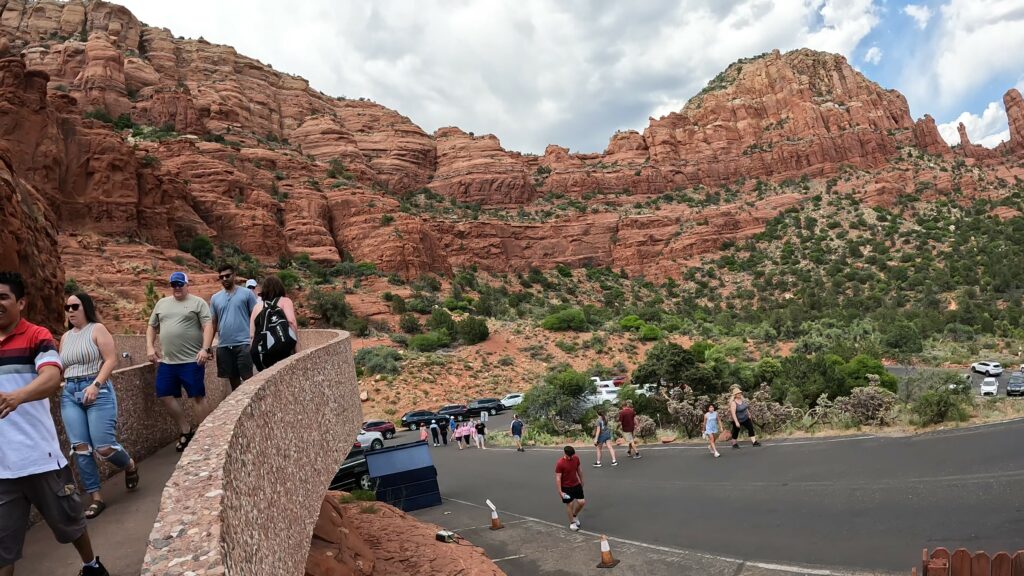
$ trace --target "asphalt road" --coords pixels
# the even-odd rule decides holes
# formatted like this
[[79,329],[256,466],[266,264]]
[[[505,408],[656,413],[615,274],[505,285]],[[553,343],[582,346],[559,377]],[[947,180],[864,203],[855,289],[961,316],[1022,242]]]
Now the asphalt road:
[[[704,448],[694,446],[650,447],[640,460],[628,460],[620,450],[620,466],[593,468],[593,449],[582,449],[587,506],[582,516],[585,530],[654,545],[693,550],[751,561],[834,566],[861,569],[906,571],[919,561],[921,548],[962,546],[972,550],[1016,550],[1024,545],[1024,500],[1017,491],[1024,481],[1024,452],[1020,447],[1024,420],[996,425],[902,438],[859,437],[827,440],[765,442],[762,448],[724,449],[722,458],[713,459]],[[524,454],[505,449],[459,451],[453,447],[432,449],[443,497],[480,503],[489,498],[502,510],[560,524],[567,522],[554,485],[553,469],[560,452],[556,449],[530,449]],[[407,433],[393,442],[405,442]]]

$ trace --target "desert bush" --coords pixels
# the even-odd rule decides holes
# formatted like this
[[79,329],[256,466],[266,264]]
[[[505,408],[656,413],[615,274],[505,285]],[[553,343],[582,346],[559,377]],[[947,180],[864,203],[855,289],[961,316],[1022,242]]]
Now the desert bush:
[[286,269],[278,271],[277,275],[282,282],[287,292],[291,292],[297,289],[301,284],[301,278],[297,273],[291,270]]
[[401,366],[402,356],[400,352],[387,346],[373,346],[375,347],[366,348],[359,350],[355,355],[355,365],[364,374],[375,375],[373,374],[396,375],[401,372]]
[[399,326],[402,331],[408,334],[418,334],[422,328],[418,319],[414,314],[406,313],[401,315],[399,322]]
[[919,426],[938,424],[948,421],[966,421],[969,416],[969,409],[973,403],[973,399],[969,396],[942,386],[935,386],[921,394],[911,405],[911,412],[916,419]]
[[324,291],[314,288],[309,295],[309,302],[312,312],[322,319],[326,324],[334,328],[344,328],[352,332],[347,326],[347,322],[352,315],[352,311],[345,299],[344,293],[337,291]]
[[657,427],[655,421],[648,416],[640,414],[636,416],[635,423],[635,435],[640,438],[647,440],[653,439],[656,435]]
[[443,329],[439,331],[432,331],[425,334],[420,334],[410,337],[408,345],[410,349],[421,352],[431,352],[445,347],[451,344],[451,337],[447,331]]
[[370,334],[370,325],[367,319],[356,316],[349,316],[344,322],[344,329],[349,332],[357,336],[364,337]]
[[543,382],[532,387],[524,394],[524,401],[518,411],[536,431],[552,434],[564,434],[572,430],[581,430],[580,422],[588,411],[582,400],[584,396],[594,392],[596,388],[587,375],[565,366],[559,366],[548,373]]
[[849,396],[836,399],[835,407],[850,418],[856,425],[887,425],[892,423],[895,413],[897,398],[895,393],[873,382],[868,386],[854,388]]
[[[795,407],[778,402],[772,399],[771,388],[766,384],[762,384],[752,395],[749,402],[749,411],[751,419],[764,433],[773,433],[802,418],[803,411]],[[727,399],[722,409],[728,410]]]
[[472,316],[468,316],[456,323],[455,332],[460,341],[465,344],[470,345],[485,341],[489,336],[489,330],[486,322],[483,318]]
[[[667,402],[667,409],[669,413],[676,421],[685,434],[687,438],[691,438],[699,434],[703,419],[703,415],[710,401],[707,396],[697,397],[689,387],[684,386],[673,389]],[[722,407],[716,404],[716,408],[721,411]]]
[[547,330],[554,331],[584,331],[588,330],[588,323],[583,311],[577,308],[571,308],[556,312],[544,318],[542,322],[542,327]]
[[661,331],[657,326],[651,325],[646,325],[641,328],[638,336],[641,340],[648,341],[658,340],[661,336]]
[[432,308],[430,317],[427,321],[427,327],[434,331],[445,330],[450,335],[456,333],[456,327],[454,319],[448,311],[442,308]]
[[212,265],[214,260],[214,245],[208,236],[199,234],[193,237],[190,241],[179,246],[181,250],[189,253],[197,259],[205,263]]

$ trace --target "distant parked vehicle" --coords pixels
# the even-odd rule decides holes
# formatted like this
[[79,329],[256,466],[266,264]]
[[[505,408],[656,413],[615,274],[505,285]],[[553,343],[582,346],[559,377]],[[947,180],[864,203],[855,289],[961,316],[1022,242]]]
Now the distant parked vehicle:
[[657,395],[659,392],[659,384],[645,384],[636,387],[636,393],[641,396],[646,396]]
[[1024,396],[1024,373],[1020,372],[1014,372],[1010,377],[1007,386],[1007,396]]
[[463,404],[455,404],[451,405],[446,405],[441,407],[436,413],[445,417],[454,416],[458,422],[467,419],[469,414],[467,406]]
[[406,413],[401,419],[401,426],[411,431],[417,430],[421,424],[429,426],[431,420],[432,420],[444,417],[428,410],[417,410]]
[[613,384],[617,387],[621,387],[626,381],[627,377],[624,375],[618,375],[620,376],[615,376],[612,380]]
[[601,380],[598,376],[593,376],[589,379],[599,388],[610,387],[616,387],[614,380]]
[[618,395],[620,389],[614,388],[599,388],[595,393],[588,396],[584,399],[587,407],[599,406],[607,402],[614,404],[618,404],[619,400]]
[[329,490],[343,491],[350,492],[355,489],[373,490],[373,484],[368,469],[364,449],[360,448],[353,448],[341,465],[329,486]]
[[357,442],[362,448],[372,450],[381,449],[384,445],[383,433],[372,431],[360,430],[360,432],[357,436]]
[[987,376],[998,376],[1002,374],[1003,369],[1000,363],[991,361],[982,361],[972,364],[971,369],[974,372],[984,374]]
[[396,432],[396,427],[392,422],[384,420],[372,420],[370,421],[363,422],[362,429],[367,431],[380,432],[385,440],[393,438]]
[[981,384],[981,395],[984,396],[990,395],[992,396],[996,396],[998,391],[998,382],[995,378],[991,377],[986,377]]
[[490,415],[494,415],[505,410],[507,408],[496,398],[484,398],[475,400],[469,403],[468,408],[468,413],[471,417],[480,413],[480,412],[487,411]]
[[510,408],[518,405],[522,403],[523,399],[523,394],[519,393],[512,393],[508,394],[500,400],[500,403],[507,408]]

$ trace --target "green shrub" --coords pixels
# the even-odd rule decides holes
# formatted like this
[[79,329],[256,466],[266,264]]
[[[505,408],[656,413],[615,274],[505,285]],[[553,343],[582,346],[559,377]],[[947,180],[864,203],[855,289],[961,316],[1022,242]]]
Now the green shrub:
[[562,434],[579,425],[587,410],[581,401],[584,396],[595,391],[595,386],[586,374],[574,370],[566,366],[560,366],[552,370],[545,378],[543,383],[533,386],[524,395],[524,401],[517,411],[536,431],[548,433]]
[[277,275],[282,282],[287,292],[290,292],[297,289],[301,284],[301,278],[297,273],[291,270],[286,269],[278,271]]
[[542,328],[552,331],[586,331],[589,327],[583,311],[577,308],[571,308],[557,312],[546,317],[542,322]]
[[619,325],[622,329],[629,330],[639,330],[646,326],[646,323],[636,315],[628,315],[619,320]]
[[[340,291],[324,291],[314,288],[309,295],[309,303],[312,311],[331,327],[336,328],[343,328],[352,332],[359,332],[349,328],[347,322],[352,316],[351,307],[347,304],[344,293]],[[362,327],[363,332],[368,328]]]
[[456,333],[456,327],[454,319],[448,311],[442,308],[435,308],[431,310],[431,315],[427,322],[427,327],[433,331],[445,330],[450,335]]
[[472,316],[468,316],[456,323],[456,336],[465,344],[470,345],[485,341],[489,336],[489,330],[486,322],[483,318]]
[[575,342],[560,339],[555,342],[555,346],[564,352],[568,354],[572,354],[578,351],[579,347]]
[[345,330],[357,336],[364,337],[369,334],[369,322],[364,318],[356,316],[351,316],[345,320],[344,325]]
[[114,120],[111,116],[105,109],[96,107],[84,113],[84,118],[96,120],[108,124],[113,124]]
[[645,325],[640,329],[639,336],[640,340],[649,341],[658,340],[661,336],[661,331],[657,326],[651,325]]
[[375,375],[373,374],[396,375],[401,372],[401,366],[402,356],[400,352],[388,346],[376,346],[368,348],[364,348],[358,351],[355,355],[355,364],[364,374]]
[[422,329],[422,328],[418,319],[414,314],[408,313],[400,315],[399,322],[399,328],[404,332],[408,334],[418,334]]
[[211,266],[214,261],[214,246],[209,237],[200,234],[193,237],[190,242],[182,246],[178,247],[187,252],[197,259]]
[[81,292],[81,290],[77,282],[74,278],[69,278],[65,280],[64,289],[64,294],[69,295]]
[[410,337],[408,345],[410,349],[421,352],[431,352],[448,346],[451,342],[451,338],[448,332],[444,330],[432,331],[425,334],[420,334]]
[[965,421],[969,416],[969,409],[971,398],[947,387],[937,386],[923,393],[911,405],[911,411],[921,426],[925,426],[950,421]]

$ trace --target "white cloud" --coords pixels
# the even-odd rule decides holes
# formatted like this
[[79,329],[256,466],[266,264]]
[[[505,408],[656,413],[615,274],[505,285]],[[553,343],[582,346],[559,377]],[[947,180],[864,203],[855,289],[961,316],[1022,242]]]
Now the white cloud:
[[992,148],[1001,142],[1009,139],[1009,132],[1008,123],[1004,108],[1001,102],[990,102],[980,116],[966,111],[950,122],[937,125],[940,134],[948,144],[955,145],[960,143],[958,124],[962,122],[972,143]]
[[927,26],[933,14],[933,12],[930,7],[923,5],[907,4],[902,10],[902,12],[914,19],[919,29],[924,30]]
[[863,58],[865,62],[876,65],[881,61],[883,55],[883,51],[876,46],[872,46],[865,54]]
[[670,0],[628,4],[611,0],[394,0],[390,2],[311,0],[290,3],[285,10],[277,1],[255,0],[229,2],[125,0],[121,1],[147,24],[171,28],[173,33],[233,46],[241,53],[271,63],[276,69],[305,76],[313,87],[331,95],[364,96],[407,115],[428,132],[451,124],[479,134],[493,133],[510,149],[540,152],[551,142],[582,151],[602,151],[616,129],[644,129],[649,115],[676,110],[732,61],[775,49],[786,50],[804,47],[841,53],[851,61],[860,41],[879,23],[879,9],[869,0],[791,0],[787,2],[698,0],[681,3]]

